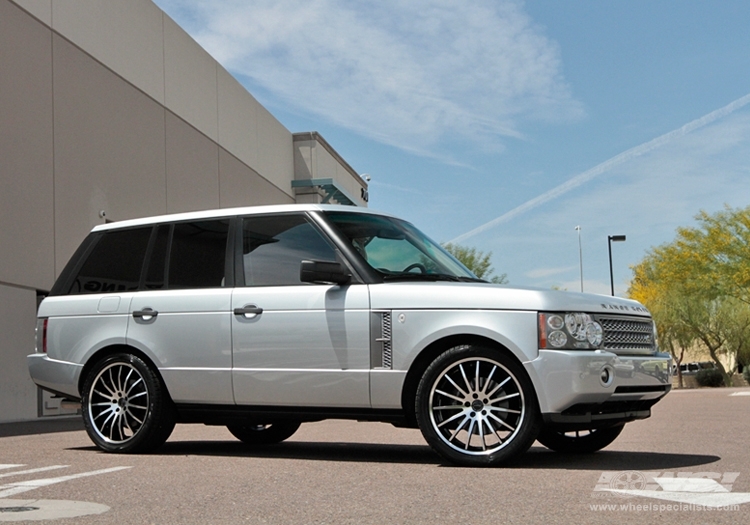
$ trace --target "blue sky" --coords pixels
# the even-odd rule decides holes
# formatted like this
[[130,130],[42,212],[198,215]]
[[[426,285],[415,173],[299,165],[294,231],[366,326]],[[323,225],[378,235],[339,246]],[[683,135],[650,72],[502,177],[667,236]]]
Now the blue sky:
[[156,0],[157,4],[181,25],[292,132],[318,130],[358,172],[370,174],[370,207],[405,217],[439,242],[454,241],[492,253],[494,267],[515,285],[580,289],[577,224],[581,226],[584,291],[609,294],[607,235],[627,234],[627,242],[612,244],[616,294],[625,294],[633,266],[654,246],[673,240],[676,227],[693,225],[696,213],[750,205],[750,7],[748,0],[559,0],[396,1],[360,2],[341,0]]

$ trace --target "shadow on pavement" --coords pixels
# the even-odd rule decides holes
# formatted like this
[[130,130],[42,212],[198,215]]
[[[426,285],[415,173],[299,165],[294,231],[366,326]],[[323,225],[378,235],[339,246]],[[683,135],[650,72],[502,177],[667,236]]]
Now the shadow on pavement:
[[[260,447],[251,447],[237,441],[169,441],[153,454],[161,456],[183,456],[187,455],[204,456],[240,457],[371,463],[389,463],[430,464],[453,468],[426,445],[373,444],[369,443],[345,443],[288,441],[280,444]],[[606,450],[591,454],[563,454],[552,452],[541,446],[535,446],[511,463],[505,468],[524,469],[550,469],[611,471],[638,470],[669,470],[710,464],[720,460],[720,456],[708,455]],[[93,446],[80,449],[96,450]]]
[[5,437],[62,432],[78,431],[84,429],[82,418],[79,415],[74,417],[59,417],[21,422],[5,423],[0,424],[0,438]]
[[564,454],[552,452],[542,446],[535,446],[517,460],[513,466],[517,468],[536,468],[603,471],[604,470],[622,471],[627,470],[666,470],[710,464],[720,460],[720,456],[710,455],[662,453],[654,452],[643,452],[604,450],[591,454]]
[[384,463],[441,464],[442,460],[426,445],[371,444],[367,443],[296,442],[288,441],[280,444],[258,447],[251,447],[240,442],[193,441],[168,442],[154,453],[160,455],[195,455],[218,456],[236,456],[260,458],[289,459],[320,461],[338,461]]

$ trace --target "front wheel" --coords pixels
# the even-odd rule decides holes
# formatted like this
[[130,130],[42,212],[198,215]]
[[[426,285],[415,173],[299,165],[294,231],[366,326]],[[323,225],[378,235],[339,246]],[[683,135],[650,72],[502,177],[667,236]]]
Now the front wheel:
[[440,355],[426,370],[418,387],[416,399],[416,415],[419,427],[429,445],[443,457],[456,464],[464,466],[497,466],[525,452],[535,439],[540,427],[540,417],[534,389],[523,368],[509,356],[491,349],[468,345],[453,348]]
[[564,432],[551,429],[542,429],[537,438],[540,443],[551,450],[563,453],[590,453],[595,452],[609,445],[617,438],[624,428],[624,423],[610,427],[577,431]]
[[250,445],[266,445],[279,443],[289,438],[297,431],[301,424],[299,421],[291,420],[278,420],[278,421],[263,423],[251,423],[233,424],[227,426],[228,430],[238,439],[243,442]]
[[174,428],[176,419],[175,408],[160,379],[150,366],[137,356],[123,353],[109,356],[95,365],[88,375],[83,385],[82,400],[83,418],[86,431],[96,446],[107,452],[142,453],[153,451],[166,441]]

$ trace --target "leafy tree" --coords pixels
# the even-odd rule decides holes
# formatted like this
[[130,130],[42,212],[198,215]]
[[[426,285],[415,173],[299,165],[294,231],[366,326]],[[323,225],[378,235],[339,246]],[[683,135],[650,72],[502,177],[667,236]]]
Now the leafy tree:
[[[731,385],[731,376],[738,359],[743,362],[750,357],[750,230],[750,208],[732,209],[728,207],[712,216],[703,211],[696,217],[699,227],[679,228],[673,242],[652,249],[641,262],[633,268],[634,275],[628,294],[643,303],[652,313],[660,331],[660,344],[671,352],[679,366],[686,349],[697,343],[706,348],[720,371],[726,385]],[[719,357],[729,355],[732,368],[727,371]]]
[[733,209],[728,207],[712,216],[702,210],[696,218],[699,223],[699,227],[677,229],[677,238],[669,245],[661,247],[665,251],[664,256],[675,257],[671,264],[665,268],[665,277],[682,283],[692,290],[712,298],[729,295],[750,305],[750,206],[745,208]]
[[630,296],[648,307],[658,328],[660,348],[667,350],[672,356],[677,366],[678,382],[680,388],[684,387],[682,373],[679,367],[683,360],[686,352],[693,344],[695,338],[691,330],[687,329],[680,313],[691,300],[682,289],[668,286],[655,277],[654,260],[647,258],[640,264],[633,268],[635,274],[629,291]]
[[492,252],[484,253],[472,247],[467,247],[451,243],[447,243],[442,246],[477,276],[478,278],[488,280],[493,283],[500,284],[507,284],[508,282],[506,273],[499,275],[490,277],[494,272],[491,261]]

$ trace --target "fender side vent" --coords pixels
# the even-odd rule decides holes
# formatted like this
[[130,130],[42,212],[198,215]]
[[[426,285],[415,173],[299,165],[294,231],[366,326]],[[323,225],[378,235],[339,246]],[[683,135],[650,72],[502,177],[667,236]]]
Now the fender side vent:
[[375,370],[391,370],[393,365],[392,348],[392,314],[390,310],[375,310],[371,312],[370,321],[370,331],[371,335],[370,350],[371,368]]
[[392,369],[392,315],[389,311],[382,314],[382,345],[383,343],[382,352],[382,366],[386,369]]

